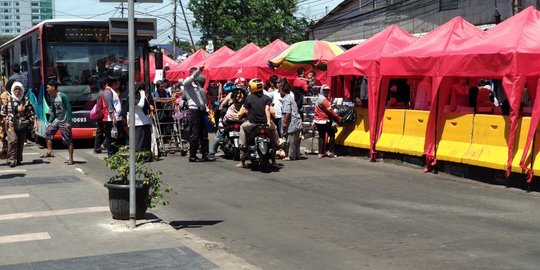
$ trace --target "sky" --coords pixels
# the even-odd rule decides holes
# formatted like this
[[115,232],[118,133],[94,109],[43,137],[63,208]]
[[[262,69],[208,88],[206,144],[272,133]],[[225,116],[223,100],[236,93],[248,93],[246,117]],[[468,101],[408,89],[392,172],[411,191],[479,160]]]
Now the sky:
[[[102,3],[98,0],[54,0],[54,15],[56,19],[72,19],[77,18],[107,20],[112,17],[121,17],[121,12],[120,3]],[[158,24],[158,39],[151,41],[154,44],[163,44],[171,42],[173,29],[172,25],[173,17],[172,0],[163,0],[162,4],[157,3],[135,4],[135,17],[156,17]],[[296,15],[312,19],[319,19],[338,5],[343,0],[299,0],[299,9]],[[177,7],[177,35],[180,39],[189,41],[186,25],[183,19],[180,6]],[[190,24],[194,41],[196,43],[199,39],[201,34],[197,29],[193,29],[191,25],[192,17],[192,12],[186,8],[189,0],[182,0],[186,13],[187,19]],[[127,4],[127,0],[125,4],[124,17],[128,17]]]

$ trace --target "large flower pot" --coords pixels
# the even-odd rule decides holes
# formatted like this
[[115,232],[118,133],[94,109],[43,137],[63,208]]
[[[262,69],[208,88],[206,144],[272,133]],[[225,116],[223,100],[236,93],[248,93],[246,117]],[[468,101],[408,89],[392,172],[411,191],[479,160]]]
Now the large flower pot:
[[[114,219],[123,220],[129,220],[129,185],[124,185],[105,183],[104,186],[108,188],[109,194],[109,202],[110,210]],[[147,206],[146,202],[148,198],[149,192],[149,187],[141,184],[136,184],[136,219],[141,219],[145,214],[147,210]]]

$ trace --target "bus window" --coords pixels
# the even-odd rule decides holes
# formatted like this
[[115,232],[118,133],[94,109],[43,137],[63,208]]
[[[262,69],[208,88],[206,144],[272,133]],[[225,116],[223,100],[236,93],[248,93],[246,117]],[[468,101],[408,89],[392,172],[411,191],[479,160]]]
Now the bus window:
[[[99,82],[107,77],[107,68],[114,63],[121,63],[126,64],[128,57],[128,48],[123,44],[97,43],[82,43],[78,44],[70,43],[51,43],[46,47],[47,55],[45,66],[45,77],[55,76],[59,84],[58,90],[65,93],[69,96],[73,110],[91,110],[99,93]],[[140,64],[139,60],[135,64],[135,81],[141,81],[140,74]],[[135,58],[139,59],[142,57],[143,45],[136,46]]]

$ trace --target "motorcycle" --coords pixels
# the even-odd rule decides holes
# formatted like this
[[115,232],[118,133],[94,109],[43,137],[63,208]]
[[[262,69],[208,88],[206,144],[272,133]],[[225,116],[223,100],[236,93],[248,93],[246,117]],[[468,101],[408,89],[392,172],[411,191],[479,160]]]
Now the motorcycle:
[[243,122],[237,121],[231,121],[226,124],[223,128],[223,137],[221,143],[221,149],[224,153],[224,157],[228,159],[239,160],[240,158],[239,141],[240,131],[240,127]]
[[274,158],[276,153],[275,148],[272,143],[269,137],[270,136],[268,127],[264,124],[256,125],[251,134],[246,151],[246,160],[250,160],[251,163],[257,165],[261,171],[270,171],[271,167],[271,163]]

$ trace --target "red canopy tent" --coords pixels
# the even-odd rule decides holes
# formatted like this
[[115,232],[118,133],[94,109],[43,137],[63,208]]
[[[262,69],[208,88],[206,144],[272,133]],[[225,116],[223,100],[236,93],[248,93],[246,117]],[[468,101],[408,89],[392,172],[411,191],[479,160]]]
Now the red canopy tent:
[[178,81],[179,79],[184,78],[189,74],[189,69],[192,67],[196,67],[201,64],[204,60],[210,56],[205,50],[200,49],[179,64],[167,72],[167,76],[170,80],[174,81]]
[[[379,96],[380,95],[379,86],[380,82],[379,69],[379,61],[381,57],[390,55],[408,46],[417,39],[396,25],[393,25],[389,27],[331,60],[328,63],[328,76],[349,75],[368,76],[368,92],[369,96],[368,100],[370,109],[369,114],[370,127],[378,127],[377,124],[382,125],[382,121],[379,121],[384,113],[384,107],[379,108],[379,112],[377,112]],[[375,138],[380,137],[380,128],[370,128],[370,140],[371,156],[373,161],[375,155]]]
[[[208,68],[214,67],[228,60],[234,53],[235,52],[226,46],[224,46],[219,49],[213,53],[201,63],[199,64],[203,64],[205,65],[205,69],[202,74],[208,77]],[[206,80],[207,85],[209,81],[210,80]]]
[[[455,48],[442,58],[440,70],[444,76],[472,76],[469,74],[491,78],[502,78],[504,92],[511,108],[510,117],[510,133],[508,139],[507,177],[513,160],[513,148],[521,102],[522,90],[526,82],[529,93],[529,97],[534,105],[529,132],[520,165],[523,169],[527,169],[526,161],[528,152],[540,120],[540,102],[535,98],[540,88],[537,84],[540,73],[540,43],[537,38],[540,31],[540,12],[533,7],[529,7],[518,14],[506,20],[488,31],[485,39],[472,40],[460,48]],[[532,176],[532,170],[529,170],[530,176]]]
[[267,80],[272,75],[276,75],[293,79],[297,76],[295,70],[279,69],[272,69],[268,64],[268,60],[287,48],[290,45],[288,45],[279,39],[277,39],[255,53],[249,56],[237,63],[237,68],[234,72],[231,77],[258,78]]
[[[380,85],[380,94],[378,106],[378,115],[371,115],[370,123],[373,121],[377,122],[377,132],[372,140],[375,145],[380,137],[388,86],[390,77],[407,77],[432,76],[432,99],[431,104],[437,104],[437,100],[439,100],[438,105],[445,104],[444,98],[438,99],[439,91],[439,87],[450,90],[451,82],[446,81],[443,86],[442,81],[443,76],[440,72],[441,68],[441,57],[453,49],[461,47],[468,41],[479,37],[485,35],[483,31],[461,18],[462,17],[457,17],[440,26],[401,51],[390,56],[382,57],[380,63],[380,75],[385,78]],[[427,127],[424,149],[427,161],[426,165],[428,169],[436,161],[435,156],[436,126],[442,119],[442,110],[438,110],[438,106],[431,106]]]
[[236,74],[236,70],[240,67],[238,64],[240,61],[252,55],[260,50],[258,46],[253,43],[249,43],[242,48],[237,51],[225,61],[214,66],[208,66],[207,71],[209,75],[209,80],[229,80]]
[[379,59],[383,56],[388,56],[410,45],[416,38],[396,25],[392,25],[368,39],[343,53],[328,61],[328,76],[348,75],[371,76],[378,73]]

